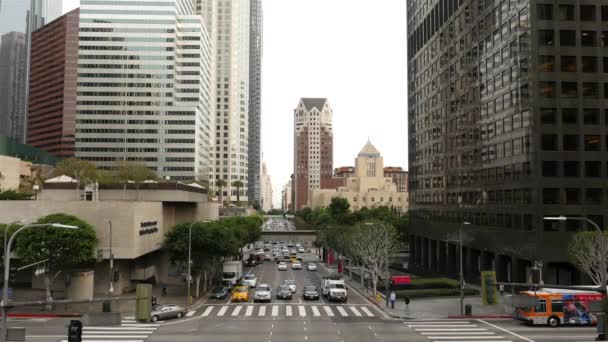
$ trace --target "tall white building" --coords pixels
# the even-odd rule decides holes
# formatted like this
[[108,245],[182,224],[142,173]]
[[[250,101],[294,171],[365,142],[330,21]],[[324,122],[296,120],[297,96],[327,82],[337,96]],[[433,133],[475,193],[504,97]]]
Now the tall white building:
[[126,0],[100,1],[81,0],[76,119],[76,157],[94,162],[102,168],[111,169],[121,160],[143,162],[164,178],[183,180],[190,179],[207,180],[211,166],[212,112],[215,101],[214,92],[214,72],[211,40],[201,16],[197,14],[193,0],[178,0],[166,1],[142,0],[135,2]]
[[250,61],[249,46],[250,20],[250,0],[197,0],[197,11],[201,13],[211,37],[214,48],[213,56],[216,64],[216,91],[215,95],[216,107],[214,122],[215,138],[214,145],[214,152],[215,166],[212,170],[212,186],[219,179],[224,179],[228,185],[223,188],[223,198],[232,200],[236,200],[236,188],[230,185],[235,181],[241,181],[245,185],[241,189],[240,201],[248,202],[248,184],[249,90],[249,65]]
[[261,171],[260,176],[260,186],[261,190],[260,203],[260,209],[267,212],[273,208],[273,191],[272,187],[271,178],[268,173],[266,163],[262,163]]

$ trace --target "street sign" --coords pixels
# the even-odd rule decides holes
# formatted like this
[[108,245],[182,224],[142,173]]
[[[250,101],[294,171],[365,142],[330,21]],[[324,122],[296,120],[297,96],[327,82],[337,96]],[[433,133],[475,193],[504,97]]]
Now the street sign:
[[35,272],[35,276],[39,276],[45,274],[46,272],[46,268],[47,267],[44,266],[36,268]]

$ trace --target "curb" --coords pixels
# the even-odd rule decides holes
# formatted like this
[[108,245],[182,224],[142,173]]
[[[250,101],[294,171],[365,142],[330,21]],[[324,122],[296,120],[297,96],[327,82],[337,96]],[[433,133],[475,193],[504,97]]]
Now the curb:
[[47,313],[49,314],[40,313],[42,314],[32,313],[14,313],[10,314],[6,315],[10,318],[10,317],[19,318],[63,318],[80,317],[83,315],[79,313],[63,313],[53,314]]
[[513,319],[513,315],[473,315],[469,316],[463,315],[448,315],[447,318],[450,319]]

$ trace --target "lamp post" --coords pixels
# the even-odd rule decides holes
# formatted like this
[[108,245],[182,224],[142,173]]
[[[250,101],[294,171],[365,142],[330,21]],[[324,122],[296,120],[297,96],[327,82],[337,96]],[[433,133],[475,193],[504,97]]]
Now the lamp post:
[[67,229],[78,229],[78,226],[67,225],[56,223],[45,223],[43,224],[32,224],[26,225],[20,228],[12,234],[4,251],[4,278],[2,303],[2,331],[0,341],[2,342],[6,342],[7,336],[7,314],[8,292],[9,273],[10,263],[10,249],[16,235],[26,228],[34,228],[38,227],[43,228],[49,227]]
[[112,221],[109,219],[105,219],[106,222],[108,222],[109,228],[109,292],[108,292],[110,297],[112,296],[114,291],[113,284],[113,260],[112,239]]
[[464,315],[464,284],[463,261],[463,226],[472,224],[469,222],[465,221],[460,225],[459,232],[459,274],[460,296],[460,311],[461,315]]
[[192,241],[192,228],[196,221],[195,221],[190,224],[189,228],[188,251],[188,255],[187,276],[187,306],[185,307],[190,307],[191,301],[190,302],[191,280],[191,266],[192,262],[191,257]]

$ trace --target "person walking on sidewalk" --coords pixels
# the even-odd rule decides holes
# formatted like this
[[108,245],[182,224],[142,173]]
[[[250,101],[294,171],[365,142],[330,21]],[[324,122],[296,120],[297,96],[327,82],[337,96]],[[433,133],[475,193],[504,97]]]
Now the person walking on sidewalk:
[[391,304],[391,309],[394,309],[395,307],[396,295],[394,291],[391,291],[390,295],[389,296],[390,306]]

